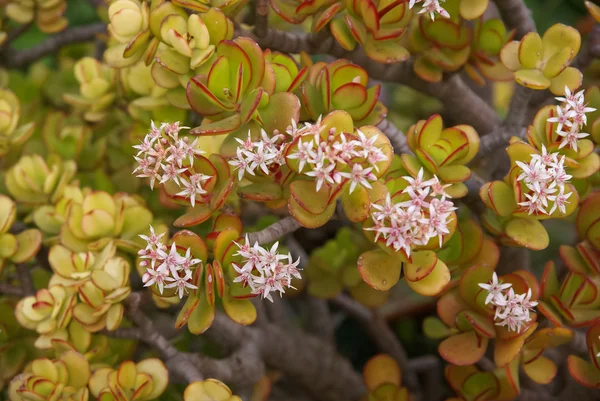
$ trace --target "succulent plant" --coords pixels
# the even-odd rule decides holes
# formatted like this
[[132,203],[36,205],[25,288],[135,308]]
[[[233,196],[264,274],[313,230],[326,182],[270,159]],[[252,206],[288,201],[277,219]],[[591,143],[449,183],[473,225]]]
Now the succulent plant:
[[459,208],[458,217],[458,223],[455,232],[442,249],[438,252],[438,256],[449,268],[454,278],[459,277],[465,270],[474,265],[485,266],[495,269],[500,257],[500,250],[495,241],[484,233],[482,228],[479,224],[468,212],[465,208]]
[[586,197],[584,201],[580,205],[577,216],[576,223],[577,230],[580,238],[588,242],[591,246],[597,250],[600,250],[600,237],[598,234],[600,227],[600,216],[599,214],[600,192],[596,191]]
[[101,252],[97,254],[89,252],[76,253],[61,245],[56,245],[51,248],[48,256],[50,265],[55,274],[50,281],[49,286],[62,286],[70,291],[74,289],[78,292],[79,302],[73,306],[73,318],[89,332],[96,332],[102,329],[113,330],[119,327],[124,312],[124,308],[121,302],[130,294],[131,290],[129,283],[130,265],[127,260],[116,255],[116,244],[110,241]]
[[187,9],[196,11],[200,13],[209,13],[213,10],[217,9],[223,11],[228,16],[234,16],[249,2],[246,0],[173,0],[173,3]]
[[270,0],[271,8],[282,18],[287,22],[294,24],[302,23],[308,17],[313,16],[313,30],[317,31],[326,25],[343,7],[343,3],[333,0],[319,0],[315,1],[289,0]]
[[10,384],[9,395],[11,400],[19,401],[40,400],[49,401],[53,400],[66,401],[76,400],[81,401],[88,401],[89,393],[87,386],[90,376],[90,367],[86,357],[74,351],[66,351],[57,361],[46,358],[40,358],[33,361],[27,372],[19,376]]
[[41,232],[36,229],[27,229],[16,234],[13,234],[9,232],[15,221],[17,209],[16,204],[8,197],[4,195],[0,195],[0,274],[8,262],[17,264],[26,262],[34,258],[41,246],[42,238]]
[[485,20],[478,18],[473,29],[473,39],[471,43],[471,53],[468,61],[464,68],[472,80],[480,85],[485,85],[486,80],[495,81],[509,81],[513,79],[513,73],[504,66],[500,59],[500,52],[503,46],[511,39],[514,32],[507,32],[505,25],[500,19],[494,18]]
[[[545,205],[532,202],[535,191],[531,189],[533,184],[526,177],[531,166],[535,165],[537,159],[544,156],[558,159],[558,153],[539,152],[536,148],[515,138],[507,149],[511,162],[511,169],[503,181],[496,181],[488,183],[480,188],[480,197],[489,209],[483,216],[483,223],[490,232],[498,236],[506,244],[516,244],[532,249],[545,249],[548,245],[548,234],[539,220],[568,216],[574,212],[578,203],[578,194],[576,188],[568,182],[569,176],[564,180],[566,174],[564,165],[560,163],[560,168],[556,170],[549,170],[546,182],[541,186],[552,185],[550,181],[558,177],[560,182],[553,197],[549,198]],[[560,198],[557,204],[555,198],[558,194]],[[563,197],[569,198],[565,203]]]
[[[264,128],[268,133],[277,130],[283,133],[292,119],[297,121],[299,117],[300,103],[296,96],[287,92],[275,93],[277,79],[274,70],[266,67],[265,57],[259,46],[249,38],[240,37],[232,41],[223,39],[217,47],[216,58],[207,74],[198,75],[191,79],[187,85],[187,99],[192,109],[205,117],[201,125],[189,131],[194,135],[218,135],[229,134],[223,145],[235,143],[234,137],[246,139],[249,129],[255,137],[259,135],[259,127]],[[231,154],[223,153],[227,156],[234,156]]]
[[363,369],[363,376],[368,392],[368,401],[375,401],[393,400],[397,401],[409,401],[411,398],[407,388],[402,386],[402,372],[396,361],[390,355],[384,354],[378,354],[368,360]]
[[492,371],[481,371],[474,365],[461,366],[451,365],[447,365],[445,369],[445,375],[446,379],[455,392],[463,399],[474,400],[472,399],[487,400],[511,400],[518,396],[520,392],[519,371],[518,359],[514,361],[503,367],[497,368]]
[[123,361],[116,370],[108,367],[98,369],[94,371],[89,379],[89,389],[92,395],[99,400],[106,401],[114,401],[118,400],[127,401],[139,400],[144,401],[158,399],[165,390],[168,384],[168,372],[162,361],[156,358],[149,358],[136,363],[132,361]]
[[6,6],[5,12],[7,17],[18,23],[23,24],[34,22],[41,31],[45,33],[53,33],[58,32],[67,27],[68,21],[64,16],[68,3],[64,0],[54,1],[56,0],[10,0]]
[[587,349],[591,362],[587,361],[580,357],[575,355],[569,355],[568,360],[568,368],[571,375],[577,382],[584,386],[596,389],[600,388],[600,357],[598,356],[600,349],[600,323],[597,322],[589,327],[586,337]]
[[[365,52],[370,58],[382,63],[394,63],[407,60],[410,56],[408,50],[402,46],[401,37],[405,32],[413,14],[406,2],[396,2],[373,0],[363,0],[358,2],[350,1],[343,1],[344,11],[336,14],[330,23],[331,32],[341,46],[350,51],[354,50],[357,44],[362,44]],[[325,18],[312,28],[316,31],[320,29],[320,25],[328,22]]]
[[117,74],[115,70],[90,57],[84,57],[77,62],[74,67],[75,77],[79,83],[79,94],[63,94],[64,101],[72,105],[78,110],[82,112],[83,116],[87,121],[94,122],[98,122],[104,119],[107,115],[116,98],[116,90]]
[[20,324],[27,329],[36,331],[40,334],[35,342],[35,346],[39,348],[50,348],[52,339],[68,339],[67,327],[71,320],[73,312],[73,308],[76,303],[76,291],[59,285],[41,289],[33,296],[29,296],[20,300],[15,310],[15,315]]
[[132,252],[136,252],[140,243],[139,234],[146,233],[153,218],[151,212],[144,206],[144,202],[136,197],[121,193],[111,195],[102,191],[86,191],[81,202],[70,202],[66,206],[66,222],[61,226],[60,239],[63,245],[77,252],[83,252],[87,250],[101,250],[107,243],[114,241],[119,248]]
[[49,157],[47,162],[40,155],[25,155],[20,158],[19,161],[8,170],[5,177],[5,183],[9,193],[15,200],[29,206],[41,205],[49,203],[53,203],[61,197],[67,185],[75,175],[76,165],[73,161],[62,161],[57,157]]
[[381,90],[381,85],[377,84],[367,88],[368,76],[365,70],[359,66],[343,59],[339,59],[331,63],[320,62],[310,65],[307,77],[301,87],[300,94],[303,103],[302,114],[302,120],[316,120],[321,116],[336,110],[342,110],[349,113],[356,125],[376,125],[387,115],[387,108],[378,100]]
[[421,16],[413,19],[408,36],[408,48],[416,57],[413,67],[414,72],[422,79],[431,82],[439,82],[442,78],[443,73],[456,71],[466,64],[471,53],[470,46],[473,34],[472,30],[465,24],[451,19],[441,18],[433,20],[426,16]]
[[581,45],[581,37],[577,29],[561,24],[555,24],[548,29],[541,38],[537,32],[530,32],[520,41],[511,41],[502,48],[500,55],[503,64],[510,70],[514,72],[514,77],[517,83],[532,89],[540,90],[549,88],[551,92],[557,95],[565,95],[565,86],[572,90],[578,88],[582,81],[582,75],[579,70],[568,66],[578,53]]
[[357,261],[360,255],[372,247],[359,233],[349,228],[343,228],[337,232],[335,239],[330,240],[312,252],[305,269],[305,276],[308,281],[307,290],[310,295],[320,298],[330,299],[341,293],[344,288],[348,289],[350,295],[361,303],[369,307],[375,307],[384,304],[389,296],[389,292],[376,290],[366,284],[362,279],[357,267]]
[[425,178],[430,179],[432,174],[437,176],[443,184],[452,184],[446,190],[449,195],[456,198],[463,197],[467,192],[466,186],[462,183],[470,177],[472,171],[465,165],[473,159],[479,150],[480,143],[478,133],[469,125],[460,125],[444,129],[442,117],[437,114],[432,116],[427,120],[421,120],[409,128],[407,135],[407,143],[414,155],[406,154],[401,154],[402,166],[412,177],[416,177],[421,168],[425,168]]
[[0,88],[0,157],[9,152],[12,146],[20,145],[27,141],[33,132],[35,125],[33,122],[28,123],[19,127],[19,121],[21,112],[19,99],[12,91]]
[[539,311],[556,326],[562,326],[566,324],[572,327],[585,327],[593,323],[600,315],[600,298],[597,285],[587,274],[588,270],[593,272],[592,277],[596,275],[599,268],[597,259],[590,259],[597,256],[595,252],[589,253],[590,249],[583,243],[575,249],[561,249],[561,258],[571,271],[559,282],[554,262],[550,261],[546,264],[541,282]]
[[548,152],[556,152],[566,157],[564,162],[568,169],[569,174],[579,181],[587,178],[598,171],[600,167],[600,157],[594,151],[595,144],[587,138],[579,138],[577,141],[577,149],[562,145],[563,138],[558,132],[559,122],[547,120],[554,120],[564,111],[558,110],[561,106],[545,106],[538,111],[534,117],[533,124],[528,127],[527,132],[527,139],[530,145],[541,151],[542,146],[546,148]]
[[0,302],[0,390],[1,392],[14,376],[21,373],[27,362],[33,356],[32,347],[34,337],[20,326],[14,315],[14,310],[16,305],[16,301],[4,297]]
[[203,401],[207,400],[220,401],[241,401],[240,397],[233,395],[228,386],[216,379],[206,379],[206,380],[189,384],[184,393],[184,401]]
[[[179,328],[187,323],[189,331],[195,334],[201,334],[211,326],[215,315],[215,297],[221,298],[225,313],[234,321],[243,325],[251,324],[256,318],[256,310],[254,306],[247,298],[255,297],[249,286],[245,286],[238,280],[234,280],[239,276],[233,264],[241,265],[241,256],[234,255],[239,248],[236,242],[241,244],[240,236],[242,229],[241,220],[235,216],[223,214],[214,220],[212,230],[205,241],[193,232],[186,230],[179,231],[171,239],[172,246],[180,255],[184,254],[196,262],[190,265],[190,277],[187,285],[189,289],[187,299],[177,318],[175,326]],[[177,294],[178,287],[163,288],[155,280],[146,283],[157,296],[169,298]],[[137,265],[149,272],[151,266],[138,260]],[[208,246],[212,248],[213,263],[209,263]],[[146,274],[146,281],[151,277]],[[179,292],[181,298],[184,292]]]
[[54,236],[59,234],[62,226],[66,220],[70,203],[76,203],[81,204],[83,200],[83,193],[79,186],[73,185],[68,185],[64,187],[62,196],[54,203],[56,204],[39,206],[33,211],[32,216],[33,221],[38,228],[45,234]]

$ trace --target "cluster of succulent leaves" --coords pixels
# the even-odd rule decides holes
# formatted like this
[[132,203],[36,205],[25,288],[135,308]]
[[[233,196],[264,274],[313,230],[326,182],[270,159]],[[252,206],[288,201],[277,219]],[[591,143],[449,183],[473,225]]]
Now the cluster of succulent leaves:
[[[550,383],[558,368],[543,352],[573,340],[573,328],[587,328],[589,360],[571,354],[568,365],[573,378],[587,387],[600,387],[600,291],[600,194],[594,191],[600,162],[594,146],[600,141],[600,111],[589,114],[590,139],[579,140],[579,151],[559,148],[554,106],[541,107],[523,139],[513,138],[507,149],[512,168],[504,180],[487,183],[479,193],[488,210],[479,219],[462,207],[450,217],[450,233],[408,254],[394,250],[370,231],[374,224],[369,209],[389,197],[396,203],[406,200],[407,177],[438,178],[454,200],[466,197],[471,162],[479,152],[480,136],[470,125],[445,126],[438,113],[410,125],[405,137],[411,152],[396,156],[388,138],[376,127],[389,111],[380,100],[381,84],[371,85],[366,70],[348,61],[315,62],[262,48],[251,38],[234,36],[234,19],[247,1],[113,0],[107,10],[110,37],[102,62],[91,57],[92,48],[66,50],[53,71],[41,62],[28,70],[0,73],[0,155],[4,162],[0,200],[0,275],[17,284],[17,270],[35,259],[42,246],[48,250],[49,273],[35,278],[35,295],[0,298],[0,383],[14,400],[96,399],[157,399],[167,387],[168,371],[157,358],[131,362],[135,341],[115,341],[102,333],[128,325],[123,302],[132,291],[131,270],[145,273],[136,252],[146,244],[139,238],[153,225],[167,243],[203,262],[193,269],[192,285],[175,323],[199,335],[211,326],[218,307],[242,326],[257,319],[250,289],[237,282],[233,264],[241,261],[235,242],[244,242],[241,218],[229,213],[242,200],[261,202],[271,209],[285,208],[302,227],[318,228],[335,218],[338,206],[352,225],[311,253],[306,271],[308,293],[330,299],[345,290],[369,308],[382,305],[402,277],[417,294],[440,297],[437,304],[438,317],[425,320],[425,334],[440,340],[439,353],[447,362],[446,379],[462,399],[509,400],[519,395],[519,369],[535,382]],[[499,19],[482,19],[488,0],[449,0],[443,3],[451,18],[431,19],[399,1],[270,0],[271,9],[288,22],[299,24],[310,18],[315,33],[327,28],[345,51],[362,48],[369,58],[381,63],[399,63],[413,55],[415,75],[428,82],[440,82],[445,74],[463,70],[477,83],[513,80],[529,89],[546,89],[561,95],[582,85],[582,73],[569,65],[581,49],[581,37],[575,29],[558,23],[541,35],[532,32],[517,42]],[[269,135],[287,130],[292,121],[314,123],[322,117],[323,136],[372,137],[388,159],[379,163],[372,189],[359,186],[351,193],[346,182],[326,185],[318,192],[293,160],[237,183],[228,159],[234,156],[240,139],[260,140],[261,128]],[[576,246],[562,245],[559,256],[568,273],[562,275],[551,261],[539,281],[528,271],[518,270],[500,277],[519,293],[532,292],[532,299],[539,302],[538,312],[520,333],[496,325],[479,284],[490,280],[499,259],[499,244],[539,250],[548,246],[549,236],[540,221],[548,218],[573,219],[581,241]],[[152,193],[131,176],[133,146],[146,133],[150,120],[187,122],[198,114],[203,120],[189,131],[206,155],[194,157],[195,169],[212,177],[193,208],[168,182]],[[544,148],[564,155],[574,195],[565,212],[531,216],[518,207],[523,191],[516,179],[516,161],[528,162]],[[17,24],[35,23],[42,32],[53,33],[66,28],[66,0],[9,0],[4,15]],[[398,366],[389,356],[377,355],[363,369],[369,400],[408,400]],[[224,383],[209,379],[188,385],[184,401],[239,401]],[[151,288],[153,303],[163,309],[180,303],[174,290]],[[475,366],[489,349],[492,345],[496,370],[482,372]],[[586,103],[600,110],[600,92],[597,87],[586,92]],[[286,145],[284,156],[297,150],[297,139]],[[169,225],[188,228],[169,235]],[[549,327],[538,328],[543,315]]]

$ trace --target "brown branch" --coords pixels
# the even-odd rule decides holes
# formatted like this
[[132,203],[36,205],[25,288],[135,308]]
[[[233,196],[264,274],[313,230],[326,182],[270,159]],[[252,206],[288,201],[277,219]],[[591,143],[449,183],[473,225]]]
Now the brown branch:
[[533,90],[517,83],[514,92],[511,98],[508,113],[501,126],[504,131],[507,130],[515,132],[519,130],[524,124],[528,106],[534,92]]
[[338,58],[345,58],[359,65],[365,69],[371,78],[406,85],[441,100],[449,114],[453,115],[456,121],[470,124],[482,135],[489,133],[500,121],[495,111],[469,88],[456,73],[439,83],[432,83],[424,81],[415,74],[411,61],[403,62],[389,65],[377,62],[369,58],[361,48],[351,52],[344,49],[338,44],[332,36],[326,34],[325,30],[315,34],[297,33],[286,32],[273,29],[269,29],[264,37],[259,37],[251,32],[239,29],[239,35],[253,37],[262,48],[268,48],[286,53],[298,53],[303,51],[312,54],[328,54]]
[[394,333],[383,318],[348,296],[341,294],[332,299],[332,302],[358,321],[368,333],[371,338],[381,351],[391,355],[399,365],[403,373],[407,386],[410,390],[418,392],[420,390],[418,380],[415,374],[408,366],[408,357],[404,349]]
[[26,295],[22,288],[15,286],[9,284],[4,282],[0,282],[0,294],[3,295],[9,296],[22,297]]
[[248,233],[248,239],[250,244],[257,242],[261,244],[272,242],[296,230],[302,226],[291,216],[287,216],[281,220],[260,231]]
[[406,141],[406,138],[403,132],[398,129],[389,119],[384,119],[384,120],[377,125],[377,126],[388,138],[396,154],[407,153],[412,153]]
[[19,263],[16,267],[17,276],[20,282],[24,296],[35,295],[35,289],[32,278],[29,265],[23,263]]
[[496,5],[505,24],[509,31],[510,30],[515,29],[515,40],[519,40],[529,32],[535,32],[536,28],[535,23],[532,17],[531,12],[526,5],[523,0],[495,0]]
[[281,371],[311,392],[315,399],[323,401],[357,401],[365,394],[365,388],[361,376],[354,370],[349,362],[338,354],[330,344],[316,337],[308,335],[304,332],[291,329],[285,329],[273,324],[269,324],[261,327],[252,327],[238,325],[222,314],[217,314],[212,326],[205,334],[210,339],[228,348],[235,349],[248,342],[256,344],[259,354],[267,366]]
[[511,137],[515,136],[524,139],[526,136],[526,128],[522,127],[516,131],[505,129],[498,129],[497,134],[491,135],[481,138],[480,147],[479,151],[471,163],[475,163],[497,151],[499,148],[506,147]]
[[64,46],[71,44],[85,42],[91,40],[101,33],[106,32],[106,25],[102,23],[97,23],[89,25],[69,28],[50,37],[38,45],[29,49],[17,50],[12,48],[8,48],[0,54],[0,65],[10,68],[21,68],[45,56],[51,55]]
[[256,5],[255,9],[256,15],[255,14],[254,32],[257,37],[263,37],[267,35],[268,29],[269,1],[267,0],[256,0]]

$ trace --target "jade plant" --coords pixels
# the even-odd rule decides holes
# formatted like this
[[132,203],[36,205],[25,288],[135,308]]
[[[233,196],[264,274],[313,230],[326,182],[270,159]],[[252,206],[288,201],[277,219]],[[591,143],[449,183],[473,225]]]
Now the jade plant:
[[529,11],[524,0],[117,0],[82,2],[57,0],[0,0],[0,398],[18,401],[150,401],[154,400],[229,401],[304,398],[319,401],[483,401],[537,398],[595,400],[600,384],[600,93],[597,83],[600,7],[587,0],[582,7],[542,14]]

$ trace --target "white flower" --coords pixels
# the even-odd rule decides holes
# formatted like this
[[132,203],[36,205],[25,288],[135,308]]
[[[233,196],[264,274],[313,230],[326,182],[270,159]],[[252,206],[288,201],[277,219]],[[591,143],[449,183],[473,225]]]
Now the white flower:
[[312,140],[308,142],[302,142],[302,138],[300,138],[297,146],[298,148],[296,152],[291,154],[286,157],[292,159],[298,159],[299,163],[299,172],[302,172],[306,164],[310,160],[310,156],[313,151],[313,147],[314,145]]
[[165,285],[165,288],[176,288],[179,298],[183,298],[184,293],[187,293],[187,288],[193,289],[197,289],[198,287],[190,282],[192,275],[191,271],[187,270],[182,278],[178,275],[174,275],[173,277],[168,277],[165,279],[171,283]]
[[159,293],[162,294],[164,290],[164,286],[165,280],[169,277],[167,272],[164,270],[155,270],[147,267],[147,270],[142,277],[142,280],[144,284],[144,287],[148,287],[156,284],[159,290]]
[[203,195],[208,193],[202,186],[211,177],[200,173],[190,176],[188,181],[183,178],[181,180],[184,189],[177,194],[177,196],[183,196],[190,199],[190,203],[194,208],[197,195]]
[[564,193],[564,187],[562,187],[559,193],[555,195],[548,196],[548,200],[554,202],[553,206],[548,213],[551,214],[556,210],[557,206],[561,213],[566,214],[566,204],[570,202],[566,200],[572,195],[572,191],[567,194]]
[[441,7],[440,2],[441,1],[443,2],[444,0],[425,0],[422,6],[422,9],[417,13],[421,14],[425,13],[429,13],[431,19],[434,20],[435,18],[435,13],[436,13],[446,18],[450,17],[449,13],[443,8]]
[[375,181],[377,177],[371,172],[373,168],[371,167],[365,169],[359,164],[357,163],[352,166],[352,171],[347,173],[345,172],[341,172],[340,175],[350,180],[350,184],[349,193],[351,194],[358,185],[371,189],[372,187],[368,180]]
[[486,305],[493,301],[497,302],[504,299],[502,292],[506,289],[510,288],[513,285],[509,283],[504,284],[500,281],[499,283],[497,273],[495,271],[491,281],[487,284],[482,284],[481,282],[478,286],[488,291],[488,294],[485,301]]
[[564,138],[560,144],[558,149],[560,149],[568,145],[572,150],[578,151],[578,146],[577,144],[579,139],[589,136],[589,133],[583,133],[579,132],[579,127],[575,125],[567,131],[557,131],[558,135]]
[[329,164],[328,166],[324,166],[321,162],[314,167],[312,171],[305,174],[316,179],[316,191],[319,192],[324,182],[326,182],[330,184],[334,184],[334,180],[332,176],[332,173],[335,167],[335,164]]
[[564,109],[560,106],[556,106],[557,113],[557,117],[552,117],[547,119],[548,122],[557,122],[556,132],[561,131],[564,125],[571,127],[573,124],[571,120],[575,115],[575,112],[572,110],[568,110]]

